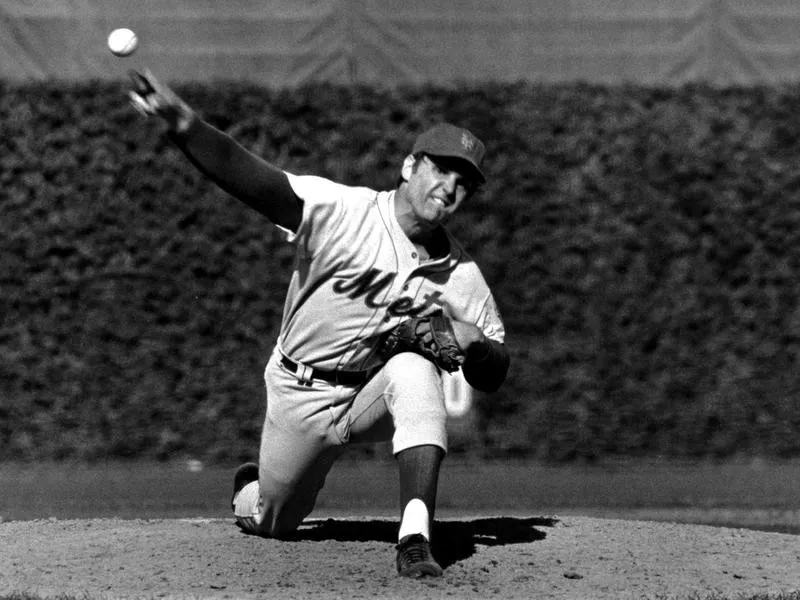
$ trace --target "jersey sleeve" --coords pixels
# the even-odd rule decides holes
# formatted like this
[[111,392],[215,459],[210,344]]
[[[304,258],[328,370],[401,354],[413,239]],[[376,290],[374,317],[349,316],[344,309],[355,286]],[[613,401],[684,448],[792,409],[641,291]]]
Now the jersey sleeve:
[[294,192],[303,202],[303,214],[298,230],[293,232],[287,229],[283,229],[287,240],[302,249],[305,255],[314,256],[333,232],[338,224],[342,222],[345,208],[343,204],[346,193],[347,187],[322,177],[314,176],[300,176],[287,173],[290,184]]
[[486,300],[479,314],[478,322],[476,324],[484,334],[488,338],[504,344],[505,334],[505,328],[498,308],[493,296],[490,291]]
[[342,248],[348,248],[359,239],[359,232],[363,230],[370,218],[377,194],[374,190],[366,187],[355,187],[337,183],[323,177],[307,175],[299,176],[287,173],[289,183],[293,191],[302,200],[303,208],[301,221],[295,232],[286,231],[286,239],[297,247],[300,259],[314,259],[324,254],[324,264],[342,256]]

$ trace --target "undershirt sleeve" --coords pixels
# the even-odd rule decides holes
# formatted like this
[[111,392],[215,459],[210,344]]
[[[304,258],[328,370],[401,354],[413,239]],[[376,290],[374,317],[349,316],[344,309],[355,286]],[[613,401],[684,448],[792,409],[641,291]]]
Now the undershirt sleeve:
[[302,200],[295,194],[284,171],[249,151],[228,135],[198,118],[192,124],[185,133],[169,135],[173,141],[202,173],[222,189],[266,217],[274,224],[295,232],[302,218]]
[[481,391],[490,393],[497,391],[505,379],[510,365],[510,356],[504,344],[487,338],[485,353],[481,357],[475,358],[468,356],[462,368],[465,378],[470,385]]

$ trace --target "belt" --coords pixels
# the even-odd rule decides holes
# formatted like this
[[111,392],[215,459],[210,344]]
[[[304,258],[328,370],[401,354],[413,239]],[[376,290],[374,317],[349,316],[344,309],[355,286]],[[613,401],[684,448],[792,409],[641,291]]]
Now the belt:
[[[330,371],[315,369],[310,369],[310,374],[306,374],[306,380],[319,379],[330,383],[342,385],[359,385],[365,383],[369,378],[371,371],[344,371],[340,370]],[[281,364],[291,372],[297,374],[302,367],[290,359],[285,356],[281,356]]]

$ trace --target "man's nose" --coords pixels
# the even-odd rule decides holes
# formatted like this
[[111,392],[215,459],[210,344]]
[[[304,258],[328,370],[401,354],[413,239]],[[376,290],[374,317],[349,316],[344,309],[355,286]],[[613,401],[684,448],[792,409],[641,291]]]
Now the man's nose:
[[444,174],[442,178],[444,191],[449,195],[452,195],[455,191],[457,187],[458,177],[457,173],[451,173]]

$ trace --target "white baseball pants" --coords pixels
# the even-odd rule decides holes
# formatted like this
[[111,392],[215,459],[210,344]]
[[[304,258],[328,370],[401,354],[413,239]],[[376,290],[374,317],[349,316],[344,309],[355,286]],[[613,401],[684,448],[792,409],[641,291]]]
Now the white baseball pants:
[[235,509],[237,520],[246,531],[269,537],[280,537],[293,532],[311,512],[329,471],[347,443],[391,441],[394,454],[418,445],[436,445],[446,450],[446,424],[447,416],[440,372],[429,360],[412,353],[397,354],[361,388],[331,384],[316,380],[308,387],[280,363],[281,354],[276,349],[265,368],[267,403],[260,448],[258,495],[253,488],[241,494]]

